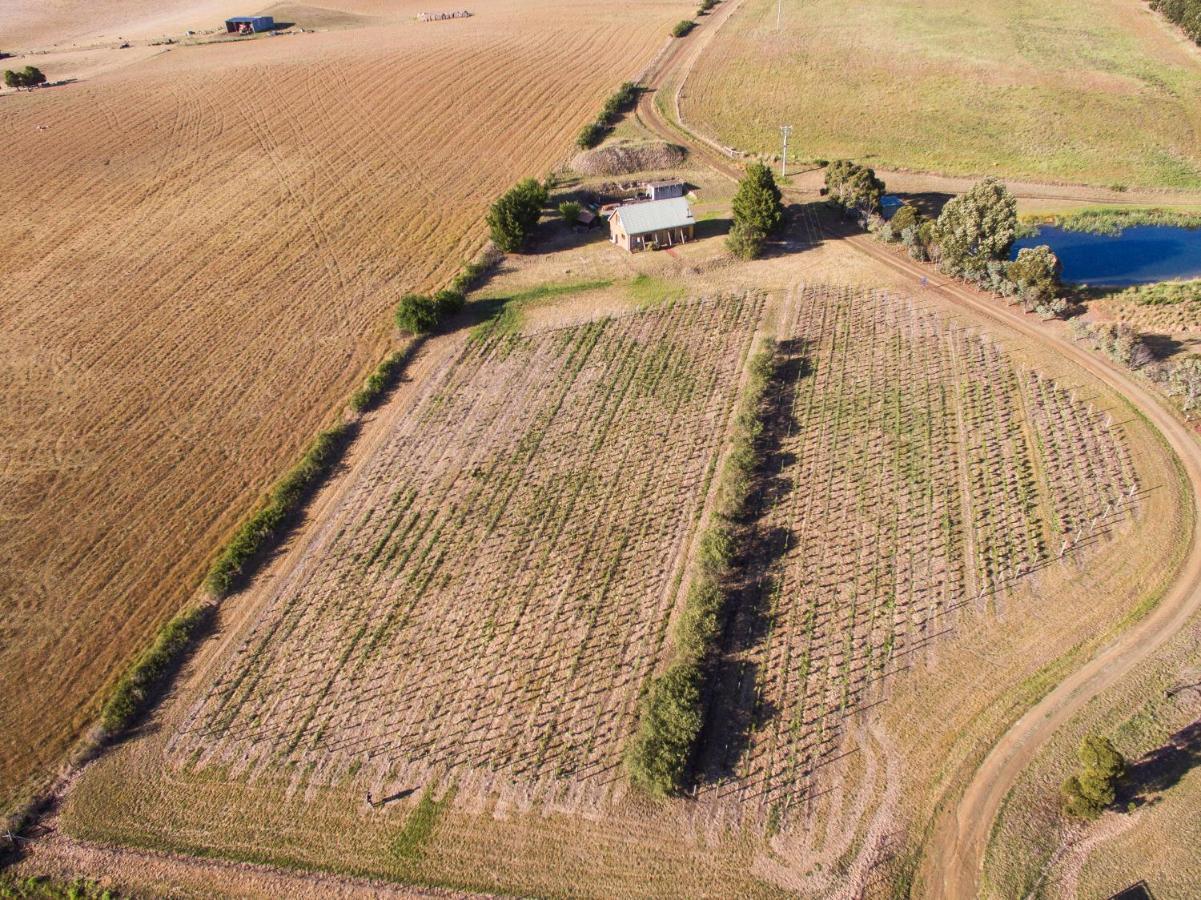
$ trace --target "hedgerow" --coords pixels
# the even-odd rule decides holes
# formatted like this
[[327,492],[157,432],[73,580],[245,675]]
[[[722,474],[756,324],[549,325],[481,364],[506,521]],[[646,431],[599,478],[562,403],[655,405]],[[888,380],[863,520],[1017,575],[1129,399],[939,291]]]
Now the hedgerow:
[[211,624],[215,608],[212,604],[205,604],[185,611],[172,618],[161,628],[152,644],[134,663],[118,682],[102,710],[100,723],[107,735],[114,735],[122,731],[147,710],[153,700],[164,687],[170,676],[182,662],[186,654]]
[[696,567],[683,607],[672,630],[674,657],[662,673],[652,678],[640,702],[638,728],[626,751],[626,768],[633,782],[655,795],[666,796],[682,789],[704,718],[703,690],[706,674],[716,654],[727,597],[736,542],[736,523],[744,516],[758,463],[764,399],[775,370],[775,347],[769,346],[752,358],[747,388],[735,421],[731,448],[723,466],[711,523],[700,537]]
[[298,510],[311,491],[339,460],[356,427],[353,423],[341,423],[318,434],[299,461],[274,487],[261,507],[239,527],[214,562],[205,580],[205,585],[211,594],[219,598],[228,594],[240,578],[248,574],[248,564],[279,538],[287,522]]
[[1151,8],[1159,12],[1183,30],[1188,37],[1201,45],[1201,0],[1150,0]]
[[636,103],[641,88],[634,82],[624,82],[620,88],[606,99],[601,112],[594,121],[587,124],[581,131],[576,142],[578,147],[585,150],[594,147],[602,141],[622,114]]

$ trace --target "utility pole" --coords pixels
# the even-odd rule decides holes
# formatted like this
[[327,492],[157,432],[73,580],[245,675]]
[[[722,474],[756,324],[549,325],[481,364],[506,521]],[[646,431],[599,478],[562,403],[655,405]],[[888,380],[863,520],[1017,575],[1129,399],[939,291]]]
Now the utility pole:
[[781,26],[782,12],[782,0],[778,0],[777,7],[777,26],[776,30],[779,31]]
[[781,177],[786,177],[786,172],[787,158],[788,140],[793,126],[789,125],[784,125],[779,128],[783,138],[783,148],[781,162]]

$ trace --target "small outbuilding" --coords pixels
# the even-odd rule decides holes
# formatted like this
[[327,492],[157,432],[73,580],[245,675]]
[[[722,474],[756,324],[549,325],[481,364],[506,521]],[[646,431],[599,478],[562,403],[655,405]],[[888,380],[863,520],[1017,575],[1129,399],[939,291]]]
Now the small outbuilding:
[[684,197],[687,192],[686,183],[680,179],[654,181],[645,183],[644,188],[645,197],[650,200],[658,200]]
[[225,25],[228,33],[235,34],[245,34],[272,31],[274,27],[274,20],[272,16],[238,16],[225,20]]
[[686,197],[625,204],[618,207],[610,216],[611,241],[631,252],[645,249],[667,247],[687,242],[694,238],[695,219]]

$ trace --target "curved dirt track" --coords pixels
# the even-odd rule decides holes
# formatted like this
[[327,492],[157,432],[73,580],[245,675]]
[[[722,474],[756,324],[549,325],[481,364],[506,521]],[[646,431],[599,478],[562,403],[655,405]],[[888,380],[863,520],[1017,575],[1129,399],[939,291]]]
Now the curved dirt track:
[[[957,899],[976,897],[990,831],[1004,799],[1016,780],[1056,731],[1098,694],[1113,685],[1154,652],[1201,609],[1201,549],[1193,529],[1185,562],[1153,611],[1096,654],[1031,708],[998,740],[974,774],[958,803],[941,814],[924,854],[920,881],[928,897]],[[855,249],[957,305],[998,322],[1072,361],[1121,395],[1159,431],[1178,458],[1189,487],[1191,510],[1201,509],[1201,444],[1192,430],[1153,391],[1127,371],[1098,354],[1085,350],[1066,336],[979,291],[958,283],[922,284],[933,272],[888,248],[867,234],[838,235]],[[668,120],[654,102],[654,90],[668,83],[679,85],[704,44],[689,52],[683,43],[664,55],[636,112],[643,125],[667,139],[686,143],[692,155],[725,176],[738,179],[743,166],[727,156],[713,143]],[[1105,192],[1091,187],[1015,184],[1017,196],[1034,199],[1097,200]],[[698,43],[710,40],[714,28],[707,28],[698,33]],[[738,4],[730,0],[724,17],[711,23],[718,27]]]

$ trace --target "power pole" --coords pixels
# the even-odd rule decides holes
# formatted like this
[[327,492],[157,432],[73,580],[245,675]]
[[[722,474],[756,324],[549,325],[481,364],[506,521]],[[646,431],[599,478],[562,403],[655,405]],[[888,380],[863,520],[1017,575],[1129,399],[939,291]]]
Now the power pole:
[[782,0],[778,0],[777,7],[777,26],[776,30],[779,31],[781,26],[782,12]]
[[787,156],[788,140],[793,126],[789,125],[784,125],[779,128],[783,138],[783,148],[781,162],[781,177],[786,177],[786,172]]

